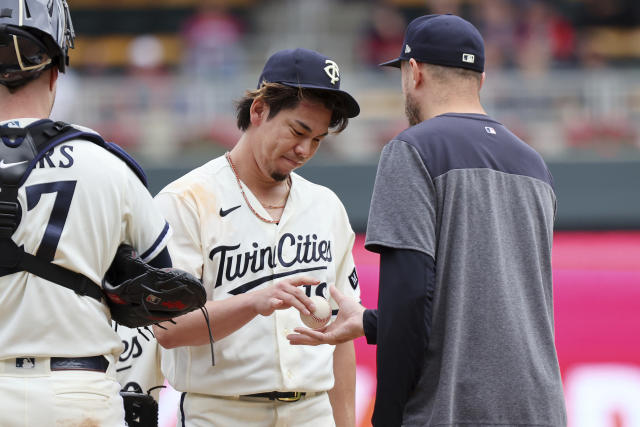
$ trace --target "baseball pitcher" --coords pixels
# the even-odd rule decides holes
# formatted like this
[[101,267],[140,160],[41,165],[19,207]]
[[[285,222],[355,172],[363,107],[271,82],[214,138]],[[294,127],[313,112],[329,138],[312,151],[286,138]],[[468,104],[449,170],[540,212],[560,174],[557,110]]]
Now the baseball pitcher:
[[354,235],[343,206],[335,194],[328,189],[310,182],[293,172],[311,158],[330,129],[340,131],[360,112],[356,100],[339,88],[340,76],[337,63],[314,51],[298,49],[277,52],[266,62],[257,90],[249,92],[237,105],[238,125],[244,133],[232,151],[207,163],[167,186],[155,199],[175,231],[169,250],[177,266],[203,279],[209,299],[207,306],[215,340],[215,366],[211,366],[206,328],[199,317],[188,315],[177,318],[175,325],[164,323],[166,330],[153,327],[163,348],[162,369],[171,385],[183,393],[177,422],[182,426],[354,426],[355,356],[352,342],[315,348],[290,346],[285,336],[301,323],[299,311],[308,315],[314,308],[308,296],[329,297],[327,286],[334,285],[355,300],[359,300],[359,287],[352,254]]

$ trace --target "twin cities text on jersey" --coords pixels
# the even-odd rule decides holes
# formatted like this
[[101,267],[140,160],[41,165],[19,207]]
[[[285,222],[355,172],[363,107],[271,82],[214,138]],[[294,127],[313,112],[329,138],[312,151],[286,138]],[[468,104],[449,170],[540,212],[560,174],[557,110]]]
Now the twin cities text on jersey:
[[[285,233],[275,246],[267,246],[261,247],[257,242],[253,242],[249,250],[242,248],[241,244],[216,246],[209,252],[209,259],[219,258],[218,268],[215,285],[216,288],[222,285],[224,279],[228,282],[243,278],[247,273],[258,273],[266,269],[272,269],[278,266],[287,267],[302,267],[306,264],[318,263],[319,261],[332,262],[331,240],[319,240],[316,234],[299,235],[295,236],[290,233]],[[326,265],[311,268],[293,269],[289,271],[270,275],[251,281],[229,292],[235,294],[245,292],[260,284],[273,279],[307,271],[326,269]],[[295,247],[295,251],[287,250]]]

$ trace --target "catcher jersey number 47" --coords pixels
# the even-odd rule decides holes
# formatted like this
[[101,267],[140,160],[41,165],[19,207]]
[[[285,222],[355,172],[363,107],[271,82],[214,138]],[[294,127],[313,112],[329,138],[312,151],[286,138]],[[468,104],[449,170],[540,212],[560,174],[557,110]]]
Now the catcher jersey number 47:
[[[153,200],[140,177],[123,161],[123,157],[107,150],[102,144],[87,141],[89,135],[97,139],[99,135],[90,129],[73,125],[69,140],[52,140],[40,150],[33,150],[16,157],[14,151],[26,135],[19,130],[45,122],[31,119],[19,119],[0,124],[0,171],[3,177],[1,193],[8,197],[5,184],[13,182],[19,218],[12,218],[18,224],[9,239],[26,254],[33,255],[46,263],[85,276],[97,290],[119,246],[123,241],[138,249],[143,260],[153,259],[166,245],[171,233],[169,226],[154,206]],[[16,326],[0,329],[0,342],[5,343],[0,350],[0,359],[24,355],[41,356],[93,356],[97,354],[119,354],[123,345],[110,327],[108,307],[96,298],[79,297],[69,290],[35,274],[31,274],[15,265],[0,267],[0,298],[11,310],[0,310],[0,324]],[[48,334],[35,336],[29,332],[47,328]],[[13,180],[4,179],[13,174]]]

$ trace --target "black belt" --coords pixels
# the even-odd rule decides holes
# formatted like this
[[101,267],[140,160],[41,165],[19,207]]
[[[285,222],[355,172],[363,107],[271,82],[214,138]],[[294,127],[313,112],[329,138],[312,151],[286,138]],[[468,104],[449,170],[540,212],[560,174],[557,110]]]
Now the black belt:
[[283,392],[273,391],[271,392],[267,392],[254,394],[244,395],[241,397],[246,397],[267,398],[270,400],[275,400],[289,402],[294,402],[299,400],[307,394],[304,392]]
[[51,371],[70,370],[86,370],[91,371],[106,372],[109,365],[108,360],[103,356],[94,356],[92,357],[64,358],[60,357],[51,357],[50,366]]

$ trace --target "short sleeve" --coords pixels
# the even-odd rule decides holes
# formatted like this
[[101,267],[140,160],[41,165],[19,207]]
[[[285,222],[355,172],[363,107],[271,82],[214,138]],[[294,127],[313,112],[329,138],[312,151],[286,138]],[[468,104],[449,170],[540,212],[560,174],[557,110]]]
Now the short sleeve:
[[336,280],[335,286],[343,293],[350,296],[357,301],[360,301],[360,290],[359,281],[352,252],[355,239],[355,234],[350,226],[346,212],[341,204],[341,216],[338,231],[339,235],[336,240]]
[[416,250],[435,258],[436,222],[436,190],[428,170],[416,149],[408,143],[400,140],[393,140],[386,145],[381,154],[374,186],[368,221],[365,246],[369,251],[380,252],[381,247]]
[[196,207],[180,195],[169,192],[161,192],[155,198],[156,205],[159,210],[165,217],[174,231],[173,236],[168,245],[172,261],[173,266],[189,272],[199,278],[202,278],[203,271],[203,262],[202,247],[200,237],[200,223]]
[[139,253],[141,258],[145,261],[151,260],[164,249],[171,235],[171,230],[169,225],[162,215],[158,211],[148,190],[133,172],[127,169],[126,173],[127,179],[128,191],[124,192],[126,198],[125,231],[124,242],[131,244]]

